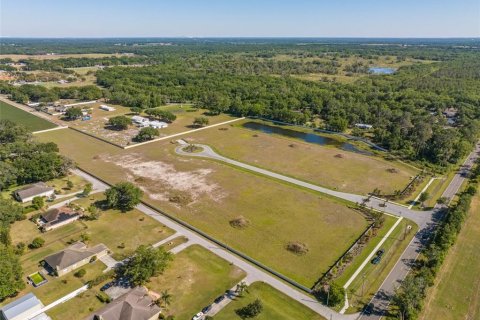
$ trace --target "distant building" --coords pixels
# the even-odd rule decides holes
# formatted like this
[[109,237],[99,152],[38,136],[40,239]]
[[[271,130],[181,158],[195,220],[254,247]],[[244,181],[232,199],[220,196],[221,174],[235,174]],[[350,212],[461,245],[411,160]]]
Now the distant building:
[[99,244],[93,247],[89,248],[82,242],[76,242],[65,249],[52,255],[46,257],[44,261],[58,276],[62,276],[70,272],[75,269],[87,264],[95,257],[98,259],[108,254],[108,248],[103,244]]
[[73,222],[79,219],[82,215],[82,213],[65,206],[60,207],[52,209],[46,212],[41,214],[40,218],[38,219],[38,223],[40,227],[43,231],[48,231],[62,226]]
[[108,304],[106,306],[90,315],[86,320],[152,320],[157,319],[161,311],[160,307],[157,306],[144,287],[136,287]]
[[102,110],[107,111],[113,111],[117,110],[113,107],[105,105],[100,105],[100,107],[98,107]]
[[49,197],[54,194],[54,188],[48,186],[43,182],[37,182],[39,183],[32,184],[24,187],[15,191],[14,190],[14,195],[17,200],[23,203],[33,200],[34,197]]
[[373,127],[372,125],[360,123],[356,123],[358,124],[355,124],[355,127],[362,129],[372,129]]
[[44,307],[41,301],[32,293],[28,293],[20,298],[2,307],[0,313],[0,319],[9,320],[23,320],[27,319],[32,320],[51,320],[51,318],[44,313],[40,312]]
[[149,126],[153,128],[155,128],[159,129],[168,127],[168,124],[164,122],[158,121],[150,121],[148,125]]

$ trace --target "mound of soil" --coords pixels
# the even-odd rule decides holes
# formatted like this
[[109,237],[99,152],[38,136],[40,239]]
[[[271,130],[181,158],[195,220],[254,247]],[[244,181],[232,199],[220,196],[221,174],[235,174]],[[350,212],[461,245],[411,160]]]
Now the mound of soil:
[[338,158],[344,158],[344,155],[342,154],[337,154],[333,157]]
[[392,173],[398,173],[398,170],[394,168],[390,168],[386,170],[389,172]]
[[295,242],[289,242],[286,247],[287,250],[297,255],[305,255],[309,250],[306,244],[305,244],[301,242],[293,241]]
[[250,224],[250,221],[244,217],[243,216],[239,216],[229,221],[230,226],[234,228],[241,229],[247,228]]

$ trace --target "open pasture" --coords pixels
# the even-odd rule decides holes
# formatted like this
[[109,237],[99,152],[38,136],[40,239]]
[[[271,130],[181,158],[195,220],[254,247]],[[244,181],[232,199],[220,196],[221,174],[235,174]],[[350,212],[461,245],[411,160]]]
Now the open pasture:
[[[190,134],[185,136],[186,140],[193,143],[207,144],[224,156],[253,165],[284,174],[335,190],[360,194],[366,194],[377,188],[381,190],[383,194],[391,194],[396,190],[403,190],[409,182],[412,177],[418,174],[417,170],[398,162],[388,161],[378,156],[371,156],[343,150],[333,146],[322,146],[310,143],[276,134],[271,134],[250,130],[242,127],[242,123],[251,122],[251,119],[237,123]],[[329,135],[330,139],[338,139],[334,136]],[[287,128],[297,130],[292,127]]]
[[[62,153],[67,154],[86,170],[112,183],[128,180],[140,186],[146,193],[145,200],[185,221],[306,286],[311,286],[355,240],[366,228],[367,222],[362,215],[340,203],[322,195],[307,191],[212,161],[177,156],[174,152],[174,145],[165,141],[153,143],[129,150],[123,150],[70,130],[65,130],[60,134],[50,132],[37,136],[43,141],[55,141],[59,146]],[[303,254],[296,254],[285,249],[290,242],[304,243],[308,251]]]
[[18,124],[25,126],[31,132],[48,129],[55,127],[55,124],[49,122],[43,119],[29,113],[13,106],[2,101],[0,101],[0,119],[5,119],[10,120]]

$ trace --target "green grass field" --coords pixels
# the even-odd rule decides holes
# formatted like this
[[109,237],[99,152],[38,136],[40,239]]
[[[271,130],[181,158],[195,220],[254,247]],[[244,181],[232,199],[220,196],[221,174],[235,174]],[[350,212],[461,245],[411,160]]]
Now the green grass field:
[[[190,134],[184,137],[190,142],[207,144],[211,146],[219,153],[227,157],[307,181],[336,190],[361,194],[372,192],[374,188],[379,188],[383,193],[391,194],[396,190],[403,190],[409,182],[412,176],[418,174],[417,170],[398,162],[388,161],[378,156],[368,156],[352,152],[345,151],[333,146],[322,146],[283,136],[264,133],[243,128],[241,124],[252,120],[246,120],[237,123]],[[342,140],[336,136],[329,135],[330,138]],[[292,127],[288,129],[297,129]]]
[[[230,167],[220,163],[201,159],[193,159],[177,156],[174,152],[174,145],[166,141],[154,143],[128,150],[122,150],[70,130],[65,130],[60,134],[49,132],[37,136],[43,141],[55,141],[63,152],[72,158],[83,168],[113,183],[128,179],[143,188],[147,194],[146,201],[185,221],[295,280],[307,286],[313,285],[318,279],[358,237],[367,228],[367,223],[362,215],[340,203],[324,196]],[[307,254],[299,256],[286,250],[286,245],[290,242],[301,242],[306,244],[309,250]],[[240,216],[250,221],[250,225],[243,229],[232,228],[230,222]],[[181,201],[175,202],[177,196]]]
[[433,319],[442,319],[459,320],[470,319],[475,320],[480,319],[480,255],[478,255],[478,248],[480,244],[480,194],[477,194],[473,201],[468,217],[455,245],[451,249],[442,267],[437,276],[435,285],[428,294],[425,304],[425,309],[420,319],[426,320]]
[[259,282],[255,282],[248,287],[248,293],[243,294],[243,297],[239,297],[230,303],[216,315],[214,317],[215,320],[242,320],[235,312],[235,310],[244,307],[258,298],[262,302],[263,308],[262,313],[254,318],[258,320],[269,320],[273,319],[278,320],[302,319],[317,320],[325,319],[307,307],[294,300],[265,283]]
[[54,124],[20,109],[10,105],[0,100],[0,119],[6,119],[22,125],[26,127],[31,132],[53,128],[56,126]]
[[175,319],[184,320],[189,319],[204,307],[212,303],[215,298],[234,286],[246,276],[245,272],[203,248],[197,245],[193,245],[175,255],[175,259],[169,268],[161,275],[151,279],[146,286],[151,290],[159,294],[166,289],[172,296],[172,302],[166,313],[175,316]]

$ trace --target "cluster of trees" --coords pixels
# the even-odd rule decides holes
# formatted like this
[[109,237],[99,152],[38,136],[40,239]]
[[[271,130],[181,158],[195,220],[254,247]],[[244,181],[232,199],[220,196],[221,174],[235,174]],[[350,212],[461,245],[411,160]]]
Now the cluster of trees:
[[170,123],[176,120],[176,118],[177,118],[175,114],[171,112],[166,110],[162,110],[161,108],[153,108],[145,110],[145,113],[151,117],[156,119],[165,121]]
[[127,182],[120,182],[108,189],[105,193],[108,206],[122,211],[123,212],[129,211],[133,209],[137,204],[139,204],[143,195],[143,191],[131,183]]
[[18,185],[42,181],[46,181],[66,176],[74,164],[71,160],[59,154],[57,145],[54,143],[42,143],[34,141],[24,127],[18,125],[8,120],[0,120],[0,190],[5,189],[13,185]]
[[132,123],[131,119],[125,116],[116,116],[108,119],[107,125],[115,130],[124,130],[128,129],[128,126]]
[[28,101],[41,102],[45,103],[57,101],[59,99],[93,100],[95,100],[103,97],[103,91],[96,86],[92,85],[76,87],[66,87],[62,88],[58,87],[54,87],[49,89],[43,86],[27,84],[17,87],[0,81],[0,93],[10,95],[14,101],[21,103],[27,103]]
[[444,221],[437,227],[431,241],[427,247],[423,252],[419,263],[414,268],[410,274],[396,291],[393,299],[393,303],[396,307],[400,319],[409,320],[417,319],[423,307],[423,303],[429,287],[434,285],[435,277],[441,266],[449,250],[455,242],[469,211],[472,198],[477,192],[478,183],[477,178],[480,177],[480,163],[479,161],[476,168],[473,173],[468,187],[461,195],[456,205],[448,209]]
[[158,129],[150,127],[147,127],[140,129],[139,133],[132,139],[138,142],[142,142],[151,140],[160,135],[160,133]]
[[167,251],[162,247],[154,248],[150,246],[140,245],[135,251],[131,258],[127,260],[127,262],[120,267],[117,272],[119,277],[125,277],[129,279],[130,283],[136,286],[144,285],[150,278],[162,274],[173,260],[173,254]]

